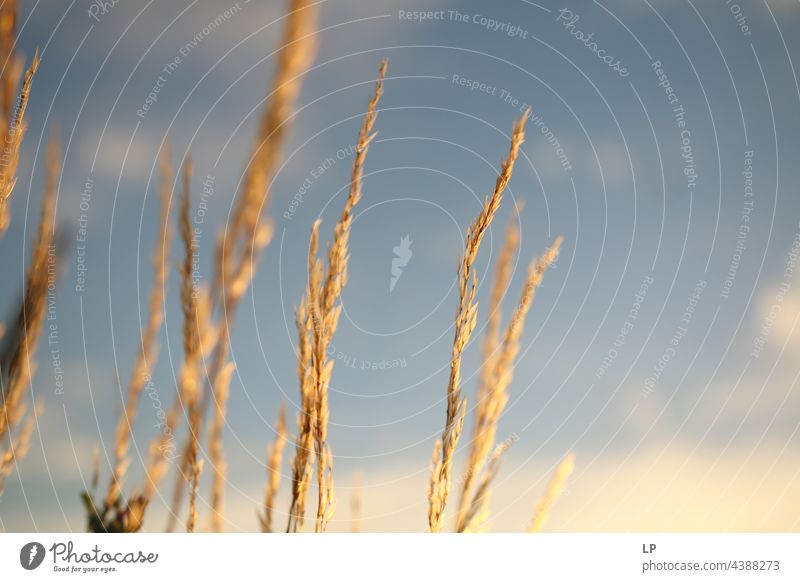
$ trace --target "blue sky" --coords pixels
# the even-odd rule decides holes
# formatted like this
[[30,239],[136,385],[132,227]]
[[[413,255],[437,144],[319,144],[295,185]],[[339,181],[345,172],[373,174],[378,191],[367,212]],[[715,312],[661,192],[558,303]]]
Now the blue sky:
[[[503,206],[479,256],[479,301],[484,304],[513,199],[524,199],[521,245],[505,309],[507,317],[519,293],[527,264],[559,233],[566,239],[556,266],[548,274],[532,308],[499,437],[519,436],[508,454],[492,504],[495,530],[522,528],[555,463],[569,450],[577,453],[576,472],[550,523],[553,529],[798,529],[798,377],[800,289],[791,247],[800,232],[798,80],[800,4],[791,0],[702,3],[676,0],[567,3],[322,1],[318,58],[305,83],[270,205],[276,231],[238,316],[232,345],[236,366],[225,438],[229,469],[227,530],[253,530],[264,479],[264,452],[280,401],[297,407],[292,315],[303,289],[310,224],[319,217],[328,237],[346,193],[354,143],[380,59],[389,58],[389,73],[351,241],[350,279],[334,347],[337,360],[331,390],[331,435],[340,500],[333,529],[348,529],[351,476],[364,475],[365,529],[418,531],[425,527],[425,479],[433,441],[441,430],[456,301],[455,270],[465,231],[491,188],[514,120],[528,103],[535,113]],[[46,404],[32,451],[10,480],[0,505],[5,530],[82,530],[78,492],[89,478],[91,451],[96,442],[109,454],[120,394],[135,356],[152,278],[149,258],[157,240],[158,151],[169,138],[175,163],[192,151],[196,201],[205,180],[213,182],[200,248],[207,281],[215,237],[226,221],[274,67],[283,3],[123,0],[92,19],[88,0],[22,2],[19,45],[29,58],[38,46],[44,59],[32,92],[20,179],[12,199],[12,223],[0,246],[8,311],[19,293],[40,197],[42,147],[56,126],[64,146],[64,172],[59,188],[58,217],[73,240],[80,214],[87,214],[86,290],[78,292],[75,248],[65,268],[56,307],[66,391],[56,395],[49,348],[43,347],[32,389]],[[172,276],[154,383],[164,403],[170,403],[182,358],[177,283]],[[465,395],[473,405],[483,311],[465,360]],[[412,256],[390,293],[393,250],[408,235]],[[156,413],[143,401],[135,443],[146,448]],[[424,8],[437,18],[419,22],[405,15]],[[87,179],[92,185],[88,210],[80,209]],[[620,62],[626,75],[603,62],[599,54]],[[142,110],[155,86],[160,90],[147,111]]]

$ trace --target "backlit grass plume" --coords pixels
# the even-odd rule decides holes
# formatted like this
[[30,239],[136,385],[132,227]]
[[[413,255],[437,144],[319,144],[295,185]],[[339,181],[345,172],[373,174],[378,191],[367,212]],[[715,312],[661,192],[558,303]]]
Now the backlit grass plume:
[[275,428],[276,437],[272,445],[268,448],[267,457],[267,484],[265,488],[264,512],[258,516],[262,533],[273,533],[273,516],[275,508],[275,502],[280,483],[283,454],[287,439],[287,423],[285,406],[281,406]]
[[520,236],[518,224],[521,206],[519,202],[506,228],[504,243],[497,261],[488,310],[487,324],[485,328],[482,349],[482,365],[475,409],[475,423],[466,470],[463,477],[457,515],[456,531],[462,531],[466,528],[472,485],[477,479],[492,445],[490,441],[484,437],[485,433],[482,427],[482,420],[486,415],[485,411],[489,404],[489,399],[494,381],[494,363],[497,359],[500,341],[500,329],[502,318],[502,305],[513,271],[513,262],[519,243]]
[[25,60],[16,54],[16,25],[18,17],[18,8],[16,0],[4,0],[0,6],[0,135],[4,137],[0,152],[0,236],[8,228],[10,217],[8,202],[16,183],[20,148],[26,129],[25,114],[34,76],[38,69],[40,62],[37,50],[28,69],[25,74],[19,95],[15,98],[17,88]]
[[[490,362],[483,362],[491,371],[489,382],[479,394],[479,401],[476,407],[475,435],[472,442],[466,475],[470,476],[479,474],[495,441],[498,423],[508,401],[508,389],[512,379],[515,360],[518,353],[525,320],[533,301],[536,290],[541,283],[545,272],[557,257],[561,242],[560,236],[543,256],[530,264],[519,302],[505,330],[496,355]],[[464,519],[457,522],[457,532],[476,528],[465,515]],[[467,506],[484,505],[488,499],[484,494],[482,498],[478,491]],[[470,512],[473,516],[485,514],[486,507],[471,508]],[[489,468],[489,478],[483,487],[488,487],[494,476]],[[469,490],[465,488],[461,491],[465,497],[469,497]]]
[[[309,257],[309,283],[298,312],[297,323],[299,335],[298,368],[303,409],[300,414],[298,436],[293,467],[293,486],[289,530],[296,531],[302,527],[310,466],[315,457],[318,497],[315,532],[324,532],[333,510],[333,457],[327,441],[327,430],[329,414],[328,391],[334,361],[328,359],[328,349],[337,327],[341,310],[340,297],[348,278],[349,240],[354,208],[361,198],[364,162],[371,142],[375,136],[373,131],[377,115],[377,106],[382,94],[387,62],[382,61],[374,93],[369,102],[359,135],[351,175],[349,193],[341,216],[334,229],[333,240],[327,250],[327,269],[323,268],[322,260],[316,257],[316,252],[320,222],[316,221],[312,228]],[[310,442],[313,442],[314,458],[310,451]]]
[[[316,50],[316,26],[318,6],[309,0],[290,0],[283,38],[277,56],[277,67],[245,172],[242,189],[237,195],[231,220],[218,242],[212,302],[219,311],[219,332],[208,373],[209,379],[201,406],[204,411],[208,403],[213,401],[214,413],[209,444],[212,475],[212,530],[221,531],[223,522],[222,499],[224,491],[225,463],[223,456],[222,433],[226,414],[228,385],[231,373],[228,363],[231,328],[239,302],[249,287],[261,253],[272,237],[272,221],[265,215],[269,203],[271,182],[280,160],[286,136],[292,121],[304,74],[313,60]],[[185,482],[178,476],[173,497],[172,515],[176,515]],[[182,471],[188,470],[189,448],[187,443],[181,462]]]
[[33,378],[36,368],[34,359],[41,335],[49,297],[54,299],[57,274],[57,255],[54,242],[55,230],[55,205],[61,168],[60,163],[61,151],[57,140],[53,138],[49,142],[45,158],[46,172],[40,219],[38,229],[26,275],[22,301],[15,325],[9,332],[8,343],[8,358],[2,362],[0,396],[0,440],[3,444],[0,454],[0,495],[3,491],[5,479],[14,467],[27,453],[36,415],[41,414],[42,404],[38,402],[34,411],[30,413],[25,397]]
[[450,374],[447,392],[447,403],[445,425],[442,435],[435,448],[438,452],[433,463],[428,492],[429,507],[428,516],[430,532],[439,532],[443,528],[444,514],[450,492],[453,461],[457,445],[461,435],[466,407],[466,401],[461,395],[461,359],[476,324],[477,306],[475,299],[477,280],[474,265],[483,237],[487,231],[501,203],[505,189],[510,179],[520,146],[524,140],[524,126],[530,112],[526,112],[514,125],[507,159],[503,161],[491,196],[487,197],[477,218],[469,228],[466,235],[465,251],[459,262],[458,269],[459,303],[456,314],[455,334],[450,363]]
[[198,515],[196,504],[200,478],[204,461],[199,458],[199,436],[201,419],[199,385],[201,349],[201,333],[198,321],[198,306],[199,290],[195,289],[192,276],[196,252],[190,214],[190,205],[191,160],[187,159],[183,166],[183,191],[181,199],[179,229],[184,251],[184,259],[180,269],[181,281],[180,297],[183,320],[184,365],[181,373],[179,394],[188,411],[190,448],[188,474],[184,476],[189,484],[189,510],[186,529],[190,533],[195,531]]
[[547,486],[544,496],[538,500],[534,509],[534,515],[527,529],[529,533],[541,532],[553,506],[563,491],[567,480],[574,470],[575,455],[571,452],[561,461]]

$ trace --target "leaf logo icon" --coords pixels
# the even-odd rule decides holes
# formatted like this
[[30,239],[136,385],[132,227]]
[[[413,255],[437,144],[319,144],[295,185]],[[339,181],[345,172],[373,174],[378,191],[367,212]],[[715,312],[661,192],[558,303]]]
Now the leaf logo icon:
[[393,248],[394,257],[392,258],[391,265],[390,294],[403,274],[403,268],[407,266],[413,254],[411,247],[413,242],[408,234],[401,238],[399,245]]
[[25,570],[33,570],[39,567],[42,563],[45,557],[46,553],[44,546],[37,542],[29,542],[23,546],[20,552],[20,563]]

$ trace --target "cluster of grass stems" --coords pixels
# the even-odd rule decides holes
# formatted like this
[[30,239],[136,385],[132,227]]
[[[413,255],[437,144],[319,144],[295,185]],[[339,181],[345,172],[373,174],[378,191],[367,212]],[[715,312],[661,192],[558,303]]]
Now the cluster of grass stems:
[[[168,251],[173,233],[169,202],[176,182],[169,145],[160,151],[160,210],[157,245],[153,253],[154,280],[149,299],[149,315],[133,365],[116,431],[106,492],[98,492],[100,476],[99,448],[95,452],[91,490],[82,493],[89,532],[137,532],[143,527],[148,507],[168,473],[170,440],[185,424],[187,441],[180,447],[167,531],[174,531],[188,491],[186,532],[197,531],[200,521],[197,505],[201,475],[206,466],[211,473],[210,511],[207,530],[223,531],[226,466],[223,443],[229,387],[234,368],[230,355],[231,329],[239,303],[249,289],[260,256],[273,236],[273,222],[268,214],[270,187],[278,166],[304,77],[314,58],[318,6],[310,0],[290,0],[275,73],[231,219],[216,244],[214,277],[209,288],[195,286],[192,275],[197,253],[191,225],[191,159],[181,162],[177,229],[184,253],[178,263],[184,358],[174,401],[166,412],[165,427],[149,444],[142,482],[125,492],[133,431],[142,392],[157,360],[170,260]],[[435,443],[427,497],[429,531],[442,532],[453,482],[458,488],[453,524],[454,532],[487,531],[490,496],[507,443],[496,444],[498,422],[506,405],[525,320],[546,270],[558,256],[561,238],[530,263],[521,295],[504,327],[502,309],[520,239],[517,213],[509,222],[495,271],[482,350],[482,363],[466,466],[460,478],[453,479],[454,461],[468,408],[462,392],[461,361],[478,319],[476,261],[482,241],[502,203],[525,134],[526,112],[513,126],[510,145],[491,192],[468,231],[457,271],[459,293],[442,435]],[[307,261],[308,282],[295,313],[300,404],[294,435],[290,435],[286,409],[282,405],[275,426],[276,438],[267,451],[267,475],[263,508],[257,513],[261,532],[304,530],[310,490],[316,490],[316,511],[312,511],[315,532],[325,532],[336,505],[333,474],[334,458],[328,435],[330,382],[334,363],[327,355],[341,315],[341,295],[348,281],[349,242],[354,210],[362,197],[362,180],[367,153],[373,139],[388,64],[383,60],[358,137],[348,195],[325,252],[319,254],[320,220],[312,224]],[[35,369],[33,358],[41,335],[46,296],[57,275],[55,244],[55,199],[60,170],[60,150],[54,138],[47,147],[45,184],[40,224],[32,252],[17,321],[3,342],[0,376],[2,391],[0,422],[0,495],[6,477],[26,454],[42,403],[26,401]],[[0,235],[6,230],[10,219],[7,201],[14,187],[27,102],[39,61],[36,54],[22,79],[23,59],[14,53],[17,3],[7,0],[0,6],[0,132],[6,135],[0,163]],[[542,499],[537,501],[528,531],[540,531],[574,464],[571,453],[561,462]],[[276,523],[276,504],[286,452],[289,458],[291,499],[286,524]],[[359,484],[352,501],[352,531],[361,531],[362,504]]]

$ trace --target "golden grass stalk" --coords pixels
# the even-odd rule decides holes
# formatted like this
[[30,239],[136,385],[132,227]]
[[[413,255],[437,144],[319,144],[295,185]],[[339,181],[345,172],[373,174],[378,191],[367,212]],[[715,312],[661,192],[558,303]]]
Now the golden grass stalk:
[[[220,328],[209,372],[208,390],[204,398],[203,409],[210,395],[215,401],[217,418],[211,427],[217,428],[210,446],[212,452],[211,463],[222,462],[221,424],[226,413],[226,401],[221,392],[229,349],[231,326],[239,302],[249,287],[261,252],[271,240],[273,228],[265,213],[269,203],[270,183],[277,167],[302,84],[303,76],[313,60],[316,50],[315,30],[319,6],[310,0],[290,0],[277,66],[267,104],[262,115],[257,136],[243,181],[243,187],[236,200],[232,218],[218,244],[217,255],[217,270],[212,301],[219,299],[222,313]],[[213,523],[221,527],[222,520],[221,509],[224,469],[214,469],[212,503],[216,500]],[[173,516],[182,497],[183,480],[178,478],[173,498]],[[180,466],[185,470],[188,463],[188,447],[187,443]]]
[[195,289],[192,276],[197,251],[193,237],[193,230],[190,213],[191,205],[191,175],[192,169],[191,158],[187,158],[183,166],[183,186],[180,209],[179,229],[181,240],[184,250],[184,257],[180,270],[181,283],[180,298],[183,320],[183,344],[185,357],[184,366],[181,377],[181,394],[187,399],[197,399],[199,392],[200,336],[198,317],[198,308],[199,290]]
[[500,459],[502,455],[509,446],[505,443],[498,445],[486,464],[486,469],[481,473],[481,478],[470,503],[465,513],[463,527],[456,531],[466,533],[484,531],[484,525],[488,517],[488,509],[491,492],[491,487],[499,471]]
[[[462,501],[469,498],[468,480],[480,472],[495,441],[498,422],[505,408],[509,397],[508,390],[513,377],[514,362],[518,353],[525,320],[533,301],[536,290],[541,283],[545,272],[557,257],[562,240],[559,236],[542,257],[530,264],[525,284],[518,304],[506,328],[496,356],[489,362],[483,365],[490,367],[490,375],[486,384],[482,384],[479,393],[479,401],[475,411],[476,417],[475,429],[462,494]],[[464,531],[468,526],[466,514],[462,521],[460,513],[455,531]]]
[[[191,421],[191,399],[190,394],[186,392],[186,383],[181,379],[178,393],[166,414],[163,422],[159,427],[159,434],[151,441],[149,449],[149,458],[146,470],[144,484],[142,488],[143,494],[146,498],[151,499],[166,475],[171,461],[175,458],[181,458],[177,451],[176,436],[185,414]],[[207,289],[195,290],[196,323],[199,336],[199,345],[201,362],[205,355],[212,351],[216,335],[216,331],[211,321],[211,310],[210,299]],[[188,439],[191,447],[191,432]],[[172,522],[175,516],[170,516]],[[181,473],[181,478],[186,477]],[[202,420],[202,408],[200,414]]]
[[23,298],[12,340],[14,345],[5,373],[0,410],[0,440],[10,433],[25,414],[27,407],[21,398],[33,377],[35,370],[34,356],[40,340],[49,288],[55,285],[57,270],[54,241],[55,223],[55,205],[60,169],[60,148],[57,139],[50,139],[46,154],[46,174],[41,213],[37,237],[27,272]]
[[527,529],[527,533],[533,533],[541,531],[551,511],[553,506],[563,491],[567,480],[574,470],[574,465],[575,457],[574,453],[569,453],[560,463],[550,481],[542,498],[538,500],[535,506],[533,518]]
[[[166,415],[158,436],[152,440],[149,449],[149,459],[143,491],[145,497],[152,498],[168,470],[170,461],[181,456],[177,452],[176,435],[184,415],[191,417],[192,394],[187,390],[188,386],[181,376],[180,389]],[[210,297],[206,288],[194,289],[195,316],[193,315],[199,338],[199,355],[201,362],[212,352],[216,336],[216,330],[211,321],[211,312]],[[170,530],[174,528],[175,515],[170,514]],[[201,421],[203,408],[199,408]],[[191,449],[186,449],[188,458]],[[172,506],[179,507],[179,501]],[[199,365],[197,371],[199,381]],[[182,473],[180,478],[186,478]],[[196,403],[200,406],[200,400]],[[199,382],[196,386],[199,389]],[[189,447],[193,446],[188,442]]]
[[480,213],[467,232],[464,253],[459,262],[458,270],[459,282],[459,304],[456,317],[456,328],[451,357],[450,374],[447,393],[447,408],[445,426],[440,440],[435,448],[440,448],[441,452],[434,463],[428,492],[429,502],[428,520],[430,532],[440,532],[443,526],[445,508],[450,494],[453,458],[462,430],[467,401],[461,395],[461,361],[464,350],[475,327],[477,314],[475,299],[477,277],[473,267],[482,240],[502,200],[503,193],[511,176],[520,146],[524,139],[524,127],[530,111],[526,111],[514,125],[508,157],[503,161],[492,195],[486,198]]
[[[242,273],[242,268],[251,261],[248,249],[255,250],[252,241],[257,229],[263,226],[263,217],[268,201],[272,175],[281,155],[282,147],[302,84],[302,77],[313,61],[316,51],[315,31],[318,8],[309,0],[290,0],[289,11],[287,18],[269,103],[261,119],[258,136],[244,179],[244,187],[235,207],[231,227],[226,234],[228,244],[222,253],[231,259],[237,243],[242,243],[240,262],[223,262],[222,268],[229,267],[228,274]],[[242,275],[241,286],[249,285],[250,275]],[[240,290],[234,283],[232,291]]]
[[8,120],[12,117],[17,87],[23,64],[19,56],[15,54],[16,40],[16,28],[18,17],[18,6],[16,0],[4,0],[0,6],[0,126],[4,132],[8,124]]
[[197,250],[194,240],[190,214],[191,208],[191,179],[192,167],[191,158],[186,159],[182,168],[182,193],[180,201],[179,224],[179,233],[184,252],[183,260],[179,265],[180,285],[180,300],[183,319],[182,331],[184,354],[184,364],[180,375],[178,396],[166,415],[158,437],[153,440],[149,448],[149,455],[142,495],[147,499],[151,499],[168,468],[168,455],[174,447],[172,443],[180,420],[184,406],[190,419],[195,407],[199,406],[199,388],[201,345],[206,321],[209,316],[202,300],[203,296],[200,290],[195,288],[192,276]]
[[[3,66],[1,83],[3,112],[0,125],[4,138],[0,160],[0,236],[7,229],[9,222],[8,200],[12,193],[17,179],[16,175],[19,159],[19,151],[26,129],[24,117],[34,76],[38,69],[40,62],[37,50],[23,80],[23,84],[13,112],[10,97],[17,85],[21,65],[11,49]],[[14,16],[10,17],[5,9],[2,14],[0,27],[5,38],[10,18],[12,23],[16,18],[16,4],[12,2]],[[3,39],[2,44],[7,44],[7,38]],[[11,24],[12,36],[14,26]]]
[[199,394],[200,336],[198,323],[197,294],[193,284],[192,273],[196,250],[193,243],[190,209],[191,160],[187,159],[183,168],[183,194],[181,199],[180,234],[184,249],[184,259],[180,270],[181,280],[181,306],[184,320],[183,327],[183,338],[185,358],[181,376],[180,397],[186,403],[189,419],[189,439],[190,444],[189,471],[185,476],[190,488],[189,513],[187,521],[187,532],[193,532],[197,521],[196,500],[203,460],[198,460],[201,417]]
[[318,480],[322,479],[322,486],[318,488],[318,510],[315,528],[315,533],[322,533],[326,530],[328,521],[330,520],[334,512],[335,506],[335,498],[333,476],[332,472],[333,464],[333,456],[330,446],[326,446],[317,457],[317,474]]
[[187,520],[187,533],[194,533],[198,517],[198,513],[196,509],[196,501],[199,488],[199,483],[204,463],[202,459],[198,460],[195,453],[192,464],[192,471],[189,502],[189,514]]
[[308,450],[309,432],[313,435],[318,496],[315,532],[324,532],[333,510],[334,498],[332,473],[333,457],[327,441],[327,429],[329,416],[328,391],[333,365],[327,356],[328,347],[336,330],[341,309],[339,300],[348,277],[349,239],[354,208],[362,196],[363,169],[370,143],[375,138],[374,127],[377,116],[377,105],[383,93],[383,85],[388,64],[385,60],[380,65],[378,78],[360,129],[351,175],[349,193],[341,216],[334,229],[333,240],[327,250],[327,270],[322,275],[322,263],[316,256],[319,222],[315,222],[312,229],[309,259],[309,284],[301,304],[302,318],[298,318],[298,333],[308,335],[300,340],[298,373],[301,386],[301,397],[304,401],[293,468],[293,493],[289,529],[293,532],[302,527],[305,500],[299,497],[305,495],[309,484],[305,480],[312,458]]
[[316,51],[315,29],[317,17],[317,7],[309,0],[291,0],[276,70],[268,103],[262,115],[256,140],[245,173],[242,190],[237,198],[231,222],[220,240],[218,284],[222,287],[223,320],[222,325],[222,337],[217,347],[222,362],[226,361],[230,332],[229,323],[241,298],[249,287],[260,252],[271,241],[272,225],[265,215],[269,202],[271,180],[278,164],[304,74],[312,62]]
[[383,93],[383,85],[388,64],[385,59],[381,64],[373,95],[369,102],[359,135],[352,169],[349,193],[341,216],[335,227],[333,241],[328,250],[328,265],[326,275],[316,303],[310,301],[312,315],[318,319],[312,327],[312,373],[314,385],[314,438],[317,463],[318,506],[315,530],[318,534],[326,529],[327,522],[333,512],[333,498],[332,473],[333,457],[327,442],[327,428],[329,415],[328,391],[333,365],[327,358],[328,348],[337,328],[342,306],[337,304],[348,278],[349,244],[353,210],[362,197],[362,182],[364,165],[369,146],[375,135],[373,131],[377,115],[377,105]]
[[154,279],[149,300],[149,317],[147,325],[141,337],[141,344],[130,377],[124,411],[118,422],[115,435],[114,465],[105,501],[107,507],[114,507],[121,494],[123,482],[130,463],[128,453],[140,395],[151,374],[158,357],[157,337],[162,325],[164,315],[163,310],[165,287],[168,274],[168,252],[171,236],[171,229],[169,221],[169,210],[170,198],[173,187],[173,171],[170,159],[170,149],[167,144],[161,151],[160,168],[162,179],[159,198],[160,204],[159,231],[161,238],[153,254]]
[[311,371],[311,339],[314,323],[307,307],[307,301],[315,303],[322,276],[322,263],[316,257],[318,242],[318,232],[320,221],[316,220],[312,227],[308,255],[308,265],[309,275],[307,289],[295,314],[295,321],[298,332],[298,363],[297,370],[301,399],[301,410],[297,418],[298,430],[295,453],[292,459],[292,494],[287,531],[291,533],[301,531],[304,523],[306,498],[312,471],[314,456],[313,421],[314,399],[314,390]]
[[487,322],[482,349],[482,365],[475,412],[475,423],[466,470],[461,487],[456,524],[456,531],[464,531],[470,504],[470,497],[472,486],[481,470],[492,444],[484,437],[485,433],[480,421],[486,416],[485,412],[494,380],[494,363],[497,358],[497,352],[500,341],[500,328],[502,317],[502,302],[512,275],[514,257],[518,247],[520,236],[518,222],[522,204],[518,203],[508,223],[504,241],[495,269],[495,274],[490,296]]
[[14,466],[18,464],[29,452],[31,436],[36,425],[38,417],[42,412],[43,408],[43,400],[39,399],[36,403],[33,413],[27,415],[18,434],[13,438],[11,438],[7,449],[0,459],[0,496],[4,492],[5,481],[13,470]]
[[187,531],[193,532],[197,521],[196,500],[203,460],[198,460],[199,445],[197,437],[201,420],[199,397],[199,368],[202,355],[202,342],[207,312],[199,307],[202,296],[200,290],[195,288],[192,277],[197,249],[194,242],[190,213],[191,203],[191,158],[183,163],[183,186],[180,206],[179,229],[184,255],[179,271],[181,281],[180,298],[183,320],[184,365],[181,372],[178,397],[168,413],[162,433],[151,445],[151,451],[144,491],[144,496],[150,500],[167,469],[167,444],[172,439],[180,418],[181,405],[185,406],[189,420],[189,441],[190,445],[188,471],[182,476],[189,484],[190,495]]
[[180,269],[181,281],[181,310],[183,314],[183,341],[184,361],[179,394],[188,411],[189,421],[189,440],[191,447],[189,474],[185,476],[188,481],[192,482],[197,472],[197,456],[199,448],[197,437],[200,427],[200,368],[200,336],[197,311],[198,296],[192,280],[192,271],[196,251],[193,241],[190,211],[191,205],[191,181],[192,163],[190,158],[183,165],[183,194],[181,198],[180,229],[181,241],[183,245],[183,262]]
[[[172,437],[180,419],[181,404],[187,408],[189,431],[188,468],[182,476],[189,485],[189,510],[186,527],[188,533],[194,533],[198,517],[196,502],[204,460],[199,459],[199,436],[202,419],[199,384],[201,359],[204,353],[204,344],[209,340],[210,314],[207,295],[193,285],[192,271],[197,250],[194,241],[190,215],[190,195],[191,161],[186,160],[183,170],[183,193],[181,201],[180,232],[184,250],[184,260],[181,267],[181,304],[183,315],[183,338],[185,357],[178,396],[167,416],[167,427],[158,442]],[[148,481],[154,489],[167,469],[166,449],[163,445],[157,449],[151,448],[152,467]]]
[[273,533],[273,516],[276,497],[280,483],[283,453],[287,440],[287,429],[286,408],[283,404],[280,409],[276,425],[276,437],[274,443],[267,450],[267,483],[265,487],[264,513],[258,516],[262,533]]
[[[557,258],[563,238],[559,236],[540,258],[532,262],[529,266],[528,273],[519,302],[505,331],[502,345],[495,366],[494,374],[496,379],[495,390],[507,394],[507,388],[513,376],[513,364],[518,353],[525,320],[534,299],[536,291],[543,279],[545,272]],[[490,407],[490,417],[487,423],[490,426],[496,426],[497,415],[503,410],[501,405],[498,410]]]
[[[217,406],[216,407],[210,433],[210,448],[209,455],[212,466],[211,519],[212,532],[223,532],[224,514],[224,490],[227,471],[227,465],[222,446],[222,435],[225,424],[226,407],[232,375],[235,369],[233,362],[228,362],[219,374],[215,388]],[[199,436],[200,427],[199,422],[195,434]]]

